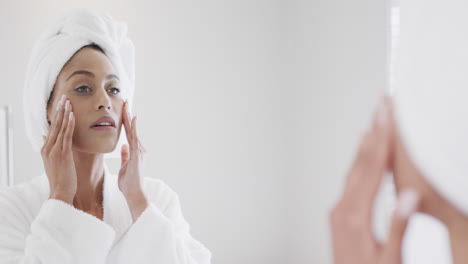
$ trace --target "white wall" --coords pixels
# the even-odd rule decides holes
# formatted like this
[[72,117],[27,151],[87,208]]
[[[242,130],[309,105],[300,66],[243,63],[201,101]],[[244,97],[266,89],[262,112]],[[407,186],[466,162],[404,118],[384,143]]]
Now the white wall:
[[289,231],[290,263],[300,264],[311,263],[331,263],[331,245],[328,222],[328,211],[337,198],[342,188],[344,177],[353,156],[357,141],[361,132],[367,125],[380,92],[385,87],[386,55],[386,2],[371,0],[324,0],[308,1],[285,1],[288,22],[287,39],[284,50],[287,60],[286,64],[292,66],[287,68],[284,88],[291,86],[296,88],[291,98],[289,116],[293,149],[289,167],[294,170],[293,176],[287,175],[290,199],[288,199]]
[[[33,42],[49,23],[69,7],[86,6],[109,11],[114,17],[128,21],[130,35],[136,46],[137,86],[134,111],[140,119],[139,133],[148,152],[145,167],[145,176],[161,178],[179,193],[186,218],[192,226],[193,234],[214,252],[214,263],[272,264],[277,263],[331,263],[331,253],[326,214],[341,189],[342,181],[355,147],[355,141],[367,121],[380,89],[385,86],[385,1],[346,0],[276,1],[260,0],[136,1],[3,1],[0,10],[0,76],[2,80],[0,104],[12,104],[14,112],[15,175],[17,182],[24,182],[43,171],[40,155],[32,152],[26,138],[22,116],[21,99],[25,68]],[[113,160],[111,166],[115,172],[119,161]]]

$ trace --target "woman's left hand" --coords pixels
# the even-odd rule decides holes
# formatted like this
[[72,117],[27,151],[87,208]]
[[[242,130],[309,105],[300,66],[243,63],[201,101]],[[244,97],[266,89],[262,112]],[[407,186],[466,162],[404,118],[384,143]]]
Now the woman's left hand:
[[119,173],[118,185],[120,190],[124,195],[127,201],[134,223],[148,205],[148,202],[145,196],[143,188],[142,178],[140,174],[140,167],[142,160],[143,149],[138,138],[136,130],[136,116],[131,119],[126,101],[123,106],[122,116],[123,114],[123,123],[126,133],[128,142],[130,146],[126,145],[126,144],[122,146],[121,155],[121,166]]
[[392,219],[388,240],[383,243],[376,240],[373,233],[372,215],[374,202],[380,186],[382,177],[386,172],[392,170],[394,127],[391,103],[390,98],[384,98],[375,116],[372,127],[363,137],[353,165],[347,176],[347,180],[342,197],[331,212],[331,223],[334,259],[334,264],[398,264],[402,263],[401,254],[402,242],[409,218],[417,208],[419,200],[419,196],[415,191],[409,190],[400,191],[398,205]]

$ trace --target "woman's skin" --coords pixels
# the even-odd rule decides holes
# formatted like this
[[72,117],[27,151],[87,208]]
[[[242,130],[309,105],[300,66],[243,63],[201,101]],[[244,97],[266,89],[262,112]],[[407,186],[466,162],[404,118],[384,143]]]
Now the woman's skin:
[[[119,187],[126,199],[134,222],[148,205],[142,186],[142,180],[140,174],[141,149],[136,131],[136,117],[131,118],[125,102],[119,94],[120,82],[113,66],[105,54],[93,48],[85,47],[78,51],[65,65],[57,78],[52,97],[47,109],[47,117],[51,124],[48,135],[44,137],[45,143],[41,150],[45,169],[49,179],[50,189],[50,194],[49,198],[61,200],[103,220],[102,193],[104,174],[104,153],[112,152],[117,144],[122,126],[125,128],[129,144],[122,147],[122,164],[119,174]],[[92,124],[103,116],[110,116],[115,122],[115,128],[111,130],[99,130],[91,128]]]
[[[409,218],[415,211],[430,215],[440,220],[447,228],[450,235],[453,260],[455,264],[468,263],[468,218],[461,213],[435,191],[427,182],[409,158],[394,122],[391,98],[385,97],[380,104],[371,127],[364,135],[353,164],[348,174],[346,184],[341,198],[331,212],[330,218],[333,244],[334,263],[361,264],[391,264],[402,263],[401,256],[402,242]],[[372,230],[372,213],[374,201],[380,185],[382,177],[387,172],[392,172],[399,197],[398,205],[393,216],[388,240],[383,243],[377,242]]]

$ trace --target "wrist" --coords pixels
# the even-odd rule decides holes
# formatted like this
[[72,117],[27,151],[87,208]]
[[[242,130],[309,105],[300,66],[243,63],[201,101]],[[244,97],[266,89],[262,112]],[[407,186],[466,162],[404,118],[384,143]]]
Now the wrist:
[[124,195],[127,201],[132,218],[133,222],[135,222],[141,214],[145,211],[148,206],[148,201],[146,197],[143,192],[139,192],[131,195]]
[[73,197],[68,194],[52,193],[49,195],[49,199],[53,199],[60,200],[67,203],[71,205],[73,205],[73,201],[74,197]]
[[139,192],[131,193],[124,193],[124,195],[130,207],[131,206],[138,206],[145,205],[148,203],[145,195],[144,192],[140,191]]

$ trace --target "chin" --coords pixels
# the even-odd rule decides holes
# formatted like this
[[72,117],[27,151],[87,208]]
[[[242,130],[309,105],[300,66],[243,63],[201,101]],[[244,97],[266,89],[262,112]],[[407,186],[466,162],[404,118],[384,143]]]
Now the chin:
[[73,150],[82,152],[91,153],[102,153],[102,154],[106,153],[110,153],[114,151],[117,145],[117,142],[106,143],[100,142],[92,143],[94,142],[89,142],[86,144],[74,144]]
[[100,146],[97,148],[97,152],[102,153],[110,153],[114,151],[116,147],[117,144],[115,143],[111,145],[104,145]]
[[111,148],[107,148],[103,149],[100,151],[98,152],[101,153],[110,153],[114,151],[115,149],[115,147]]

